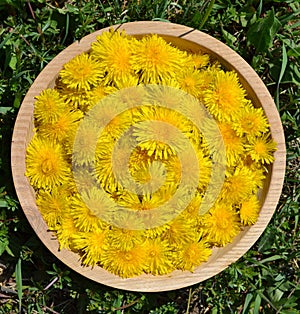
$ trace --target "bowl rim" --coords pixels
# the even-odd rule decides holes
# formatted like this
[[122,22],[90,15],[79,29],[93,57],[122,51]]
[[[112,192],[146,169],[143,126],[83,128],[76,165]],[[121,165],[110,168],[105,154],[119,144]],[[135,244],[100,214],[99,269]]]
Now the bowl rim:
[[[119,289],[144,292],[153,292],[173,290],[199,283],[219,273],[246,253],[262,234],[272,217],[281,194],[285,172],[285,161],[286,155],[284,133],[279,114],[272,98],[268,90],[260,78],[248,63],[237,53],[220,41],[207,34],[200,31],[183,25],[156,21],[139,21],[120,24],[104,28],[88,35],[70,45],[57,55],[39,74],[28,91],[22,102],[14,127],[11,149],[11,167],[16,192],[22,208],[32,228],[47,248],[61,261],[69,267],[82,275],[99,283]],[[96,40],[96,37],[111,28],[125,30],[128,35],[143,36],[147,34],[157,34],[177,45],[183,45],[189,49],[199,48],[217,58],[225,68],[236,71],[242,84],[247,91],[249,97],[255,104],[263,107],[269,122],[272,137],[277,143],[277,150],[275,154],[275,160],[270,169],[270,173],[263,198],[263,203],[257,223],[250,227],[245,227],[231,243],[221,248],[214,248],[211,256],[207,262],[202,264],[192,272],[176,270],[167,275],[155,276],[146,274],[132,278],[121,278],[96,265],[94,268],[82,266],[76,253],[64,249],[59,251],[58,242],[52,233],[50,232],[35,203],[34,191],[25,175],[25,156],[26,148],[33,134],[33,104],[37,95],[43,90],[54,84],[57,74],[61,69],[63,64],[78,54],[89,50],[92,42]]]

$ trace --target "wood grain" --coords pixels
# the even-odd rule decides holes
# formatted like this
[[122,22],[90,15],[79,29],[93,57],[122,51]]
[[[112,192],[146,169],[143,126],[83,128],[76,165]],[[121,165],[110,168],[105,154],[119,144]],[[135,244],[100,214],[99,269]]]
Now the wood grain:
[[269,121],[273,139],[277,142],[278,148],[275,154],[275,161],[269,170],[268,176],[261,194],[262,207],[257,223],[253,226],[245,228],[235,239],[232,243],[223,248],[214,248],[213,253],[209,260],[196,269],[194,273],[183,271],[175,271],[169,275],[161,276],[143,275],[135,278],[123,279],[110,273],[99,267],[92,268],[81,266],[78,255],[70,251],[65,250],[59,251],[57,239],[47,230],[47,226],[40,214],[35,201],[35,194],[25,175],[25,160],[26,148],[33,134],[33,115],[34,97],[40,94],[42,90],[53,86],[58,73],[66,62],[75,56],[90,49],[91,43],[96,40],[96,36],[110,29],[107,28],[97,31],[72,44],[54,58],[45,68],[35,80],[24,99],[17,117],[12,140],[11,155],[12,173],[16,191],[21,205],[25,214],[33,229],[47,248],[58,258],[72,269],[97,282],[117,288],[128,290],[150,292],[172,290],[191,285],[207,279],[219,273],[246,253],[261,235],[269,222],[276,208],[281,192],[285,171],[285,144],[284,135],[279,115],[272,98],[264,84],[252,68],[236,53],[224,44],[208,35],[188,27],[176,24],[159,22],[134,22],[114,26],[115,29],[123,29],[128,34],[140,37],[146,34],[157,33],[180,48],[195,51],[201,50],[210,54],[220,61],[228,69],[234,69],[238,74],[240,79],[250,98],[256,107],[263,107]]

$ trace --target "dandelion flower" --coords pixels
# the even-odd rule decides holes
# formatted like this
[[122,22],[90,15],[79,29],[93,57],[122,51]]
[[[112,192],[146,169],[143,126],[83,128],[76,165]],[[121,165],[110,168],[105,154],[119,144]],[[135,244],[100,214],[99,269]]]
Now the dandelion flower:
[[268,134],[264,134],[263,136],[255,138],[249,140],[249,145],[246,145],[246,149],[247,151],[255,162],[259,162],[263,164],[269,164],[273,162],[274,158],[273,154],[276,150],[277,145],[271,138],[270,139]]
[[178,216],[169,223],[168,222],[169,227],[170,228],[166,230],[162,236],[162,238],[166,240],[171,244],[177,245],[181,245],[195,240],[196,234],[195,230],[192,228],[193,224],[193,220],[191,219],[187,219],[186,217],[182,216]]
[[167,159],[170,155],[174,155],[177,151],[184,150],[186,144],[186,140],[184,136],[180,131],[182,120],[177,112],[165,108],[155,107],[153,108],[146,106],[141,109],[144,114],[144,118],[141,122],[134,125],[133,134],[140,143],[140,147],[148,152],[149,156],[154,155],[156,159]]
[[92,44],[92,49],[91,53],[92,57],[99,61],[103,69],[107,74],[105,80],[107,82],[114,80],[119,80],[124,78],[129,75],[133,74],[132,63],[132,55],[136,48],[136,38],[127,36],[124,32],[122,32],[111,30],[111,31],[102,33],[101,35],[97,37],[97,41]]
[[147,239],[144,244],[145,249],[147,254],[145,272],[154,275],[160,275],[170,273],[173,269],[171,261],[171,249],[167,241],[163,241],[159,239]]
[[129,163],[129,168],[137,167],[137,168],[142,166],[143,165],[151,166],[149,165],[153,162],[154,158],[148,155],[147,151],[141,148],[140,145],[137,145],[133,150],[130,156]]
[[70,142],[68,146],[69,148],[69,153],[72,153],[72,161],[76,164],[82,166],[86,166],[91,165],[95,161],[96,147],[97,142],[99,134],[99,130],[95,124],[85,122],[82,122],[77,130],[76,134],[73,135],[74,139],[70,138]]
[[176,256],[175,262],[178,269],[191,271],[192,272],[194,271],[195,267],[199,266],[202,263],[207,261],[212,252],[208,245],[204,240],[200,240],[199,242],[194,242],[188,243],[184,245],[178,249]]
[[78,230],[75,224],[74,220],[68,211],[65,211],[61,220],[61,222],[57,227],[56,235],[59,242],[59,248],[62,249],[67,249],[74,250],[76,251],[74,246],[73,243],[74,236],[78,231]]
[[175,71],[181,70],[183,63],[185,53],[173,47],[169,44],[162,38],[156,35],[152,35],[143,37],[137,44],[132,58],[133,66],[135,73],[141,73],[141,81],[144,83],[154,83],[163,82],[164,80],[175,76]]
[[90,90],[92,87],[97,85],[100,80],[103,76],[103,72],[101,71],[101,67],[99,62],[95,60],[90,56],[86,53],[83,53],[75,57],[65,64],[63,68],[60,72],[60,77],[63,84],[70,88],[76,88],[80,90]]
[[50,189],[63,183],[68,181],[70,178],[70,169],[67,163],[64,158],[63,152],[61,146],[50,141],[42,139],[35,135],[31,141],[27,149],[26,160],[26,176],[29,177],[31,185],[37,188]]
[[158,161],[155,161],[150,164],[133,165],[130,168],[132,169],[131,174],[133,179],[138,183],[139,183],[138,187],[140,188],[142,194],[147,193],[153,193],[165,183],[166,179],[166,171],[165,167],[163,163]]
[[81,255],[82,263],[85,265],[94,267],[97,264],[99,264],[106,242],[107,230],[97,229],[89,232],[80,232],[76,233],[73,237],[73,242],[74,248],[82,252],[82,257]]
[[34,104],[34,117],[39,125],[40,123],[44,124],[47,123],[51,123],[57,120],[65,110],[66,106],[64,102],[63,98],[57,90],[53,89],[47,89],[42,91],[40,95],[36,97],[36,100]]
[[135,87],[139,85],[139,77],[136,75],[128,75],[119,79],[115,79],[113,83],[119,92],[120,93],[123,89],[127,89],[128,87],[129,92],[137,91],[138,90],[143,90],[139,87],[135,89],[129,87]]
[[221,121],[226,121],[230,120],[235,113],[240,110],[244,103],[246,102],[245,97],[245,91],[240,84],[236,73],[232,71],[226,72],[221,70],[215,73],[215,79],[210,89],[205,91],[204,100],[205,104],[209,110],[211,114]]
[[70,212],[74,220],[75,224],[75,225],[78,229],[79,230],[83,232],[88,232],[98,228],[101,228],[101,222],[99,218],[96,214],[92,212],[85,202],[84,202],[79,194],[76,194],[71,198],[70,203],[70,208],[71,208]]
[[69,193],[64,189],[60,187],[55,187],[51,191],[45,190],[40,190],[37,196],[36,201],[38,207],[40,212],[50,228],[54,228],[61,222],[64,212],[68,210],[68,205]]
[[82,111],[76,110],[78,111],[68,111],[62,112],[61,116],[54,122],[52,123],[43,124],[39,127],[38,132],[41,137],[48,138],[55,141],[62,142],[68,140],[68,138],[72,133],[74,135],[78,127],[79,123],[83,116]]
[[[143,243],[145,239],[141,230],[135,230],[124,228],[112,227],[110,231],[109,229],[108,235],[109,241],[111,246],[122,249],[127,250],[128,250],[132,249],[135,245]],[[122,239],[122,241],[119,240]]]
[[90,106],[92,101],[90,96],[91,95],[87,93],[90,91],[79,90],[76,88],[72,88],[68,87],[60,82],[58,83],[58,88],[62,98],[66,105],[70,110],[74,110],[78,109],[82,110],[84,114]]
[[210,58],[208,54],[198,53],[194,53],[190,55],[194,66],[197,69],[202,68],[208,65],[209,63]]
[[203,77],[200,71],[191,68],[187,68],[179,72],[176,78],[179,84],[180,88],[189,94],[197,98],[201,95],[205,81],[204,83]]
[[238,136],[242,136],[245,134],[248,138],[252,138],[258,136],[259,136],[263,133],[267,132],[269,125],[265,116],[262,108],[255,108],[250,105],[246,105],[236,113],[235,119],[235,123],[233,123],[233,128],[235,129]]
[[175,78],[170,78],[165,80],[160,84],[152,84],[146,85],[145,90],[148,92],[144,98],[150,103],[159,103],[163,107],[171,109],[176,109],[182,102],[186,94],[179,90],[180,85]]
[[237,213],[234,211],[230,205],[224,203],[218,202],[205,216],[204,220],[205,232],[207,233],[206,237],[208,241],[214,245],[220,246],[224,246],[228,243],[230,243],[233,239],[240,231],[239,221]]
[[114,88],[107,86],[104,84],[99,83],[99,84],[90,90],[86,92],[86,94],[88,101],[86,104],[85,109],[84,111],[87,112],[94,106],[98,104],[104,97],[108,95],[114,91]]
[[240,214],[240,218],[243,225],[251,225],[255,224],[258,218],[260,207],[259,201],[255,195],[253,195],[248,199],[244,201],[241,203],[239,212]]
[[233,203],[238,203],[248,198],[253,191],[256,187],[256,183],[254,180],[253,174],[249,168],[245,167],[236,168],[233,173],[227,173],[226,177],[221,193],[224,199],[228,199]]
[[107,246],[103,251],[102,257],[101,258],[101,262],[104,268],[109,271],[123,278],[127,278],[137,276],[142,274],[144,269],[146,266],[146,262],[147,252],[145,247],[141,244],[136,245],[132,248],[127,250],[114,247],[110,245],[109,240]]
[[195,195],[191,201],[182,213],[182,214],[187,216],[191,218],[193,217],[197,218],[199,214],[199,209],[203,199],[203,195],[198,190],[195,194]]
[[241,156],[244,154],[244,146],[242,138],[237,135],[235,131],[232,127],[230,123],[226,122],[223,122],[218,124],[220,130],[220,134],[224,143],[226,151],[226,155],[227,163],[228,166],[232,166],[236,164]]

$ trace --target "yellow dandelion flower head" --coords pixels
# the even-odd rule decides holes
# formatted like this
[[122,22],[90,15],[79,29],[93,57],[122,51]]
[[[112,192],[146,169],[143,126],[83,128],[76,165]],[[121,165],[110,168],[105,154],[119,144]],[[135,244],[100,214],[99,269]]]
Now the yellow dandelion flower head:
[[152,193],[154,192],[165,183],[166,179],[166,170],[164,164],[161,162],[155,161],[150,164],[146,163],[138,165],[134,164],[129,165],[130,173],[135,181],[140,184],[138,186],[141,190],[141,194],[148,193]]
[[89,94],[88,96],[88,91],[79,90],[76,88],[72,88],[68,87],[60,82],[58,88],[63,100],[66,104],[69,109],[72,110],[80,109],[84,114],[90,108],[91,104],[91,100]]
[[276,150],[277,144],[270,138],[269,134],[263,134],[261,137],[251,138],[248,145],[246,145],[246,149],[248,153],[255,162],[258,162],[264,164],[269,164],[273,162],[274,160],[274,155],[273,155]]
[[132,151],[129,161],[129,168],[142,167],[144,166],[142,165],[148,165],[148,166],[153,162],[154,158],[148,155],[148,154],[147,150],[142,149],[140,145],[137,145]]
[[145,36],[143,39],[138,42],[136,47],[132,58],[133,66],[135,73],[141,73],[141,81],[144,83],[156,83],[163,80],[167,78],[174,77],[176,71],[181,69],[183,63],[184,57],[187,54],[173,47],[162,38],[154,34],[154,35]]
[[191,54],[191,58],[193,63],[193,66],[197,69],[202,68],[208,65],[210,60],[210,56],[207,54],[203,54],[205,53],[197,52],[199,53],[195,53]]
[[57,231],[56,233],[59,244],[60,249],[70,249],[76,251],[76,250],[73,243],[74,236],[78,231],[77,226],[76,228],[75,222],[73,218],[69,213],[68,211],[63,212],[63,216],[59,225],[57,225]]
[[233,239],[240,231],[239,218],[236,212],[232,208],[231,206],[225,203],[218,202],[205,216],[204,221],[206,236],[207,241],[212,244],[218,246],[224,246],[228,243],[230,243]]
[[206,109],[199,100],[193,97],[184,97],[179,105],[179,110],[185,118],[185,122],[181,128],[183,132],[193,143],[198,144],[203,140],[203,136],[202,131],[203,129],[207,130],[209,127],[209,123],[211,119]]
[[212,252],[208,245],[204,240],[200,240],[199,242],[194,242],[188,243],[184,245],[176,252],[176,256],[175,263],[177,268],[184,270],[188,270],[192,272],[194,271],[195,267],[199,266],[202,263],[207,261]]
[[[151,103],[148,104],[144,104],[138,108],[138,110],[133,111],[134,120],[139,122],[143,121],[156,120],[172,124],[173,125],[178,128],[183,128],[187,122],[185,118],[181,113],[176,110],[172,108],[165,107],[163,101],[157,102],[157,97],[152,105]],[[153,88],[156,90],[156,87]],[[159,93],[159,91],[156,92]],[[181,93],[178,94],[181,95]]]
[[[118,89],[116,90],[120,90],[128,88],[137,86],[139,83],[139,77],[136,75],[127,75],[121,78],[113,80],[113,85]],[[130,91],[135,90],[141,89],[139,88],[137,89],[129,89]]]
[[177,155],[172,155],[174,156],[170,156],[167,160],[163,160],[166,171],[166,182],[172,183],[170,182],[176,183],[180,181],[182,172],[182,166],[180,160]]
[[[85,105],[85,112],[88,112],[92,107],[96,105],[106,96],[114,92],[115,92],[115,88],[111,86],[108,86],[103,83],[104,84],[100,83],[99,84],[90,90],[86,92],[86,95],[88,102],[84,103]],[[82,106],[79,107],[82,109]]]
[[68,88],[72,88],[87,91],[85,90],[89,90],[94,86],[96,86],[103,76],[103,72],[102,72],[100,63],[92,58],[89,54],[83,53],[77,56],[76,56],[64,65],[63,69],[59,73],[62,83],[66,85]]
[[213,167],[212,160],[208,154],[203,150],[199,149],[198,151],[197,149],[197,157],[199,168],[199,175],[198,190],[199,188],[202,190],[206,188],[210,181],[210,179],[212,175]]
[[50,228],[56,228],[57,224],[61,223],[62,218],[64,212],[68,210],[69,191],[61,187],[54,187],[51,191],[47,190],[40,190],[37,195],[36,202],[40,212]]
[[205,104],[212,115],[221,121],[227,121],[231,119],[235,114],[243,105],[246,101],[245,97],[246,93],[239,82],[238,77],[236,73],[232,71],[224,72],[222,69],[215,74],[214,82],[211,84],[211,88],[205,91],[204,100]]
[[246,135],[249,139],[260,135],[267,132],[269,125],[266,117],[262,108],[255,108],[250,104],[242,106],[244,107],[238,111],[235,116],[235,123],[233,123],[233,127],[236,131],[236,133],[240,136]]
[[254,180],[253,172],[247,167],[239,167],[234,170],[233,173],[230,171],[228,171],[221,193],[223,199],[236,204],[248,198],[256,188],[256,183]]
[[155,239],[147,239],[144,244],[147,256],[146,261],[145,272],[154,275],[160,275],[170,273],[174,268],[171,261],[171,249],[167,241],[163,241],[157,238]]
[[146,266],[146,257],[147,252],[144,246],[139,244],[136,245],[132,248],[127,250],[114,247],[110,245],[108,240],[107,248],[104,249],[101,259],[101,263],[105,269],[123,278],[135,277],[142,274]]
[[241,157],[244,153],[244,146],[243,139],[237,135],[236,131],[232,128],[232,125],[228,122],[219,122],[218,125],[220,130],[220,134],[224,143],[226,151],[227,166],[231,166],[236,165]]
[[[88,206],[82,199],[83,198],[79,195],[81,194],[76,194],[71,198],[70,203],[70,212],[74,220],[75,224],[79,231],[86,232],[88,232],[101,227],[103,224],[99,218]],[[87,197],[88,199],[88,195],[84,195],[86,200]],[[101,204],[97,204],[100,205],[101,207]]]
[[48,189],[52,189],[54,187],[66,182],[70,179],[70,169],[66,161],[65,161],[62,147],[60,145],[50,141],[40,138],[36,134],[29,144],[27,148],[26,159],[26,175],[30,180],[31,185],[36,188]]
[[34,117],[39,125],[40,124],[51,123],[57,120],[65,110],[66,106],[64,102],[63,98],[57,90],[53,89],[47,89],[42,91],[40,95],[36,97],[36,100],[34,104]]
[[196,70],[192,68],[187,68],[180,71],[176,77],[176,78],[179,84],[180,88],[189,94],[197,98],[201,96],[201,94],[205,85],[205,81],[204,81],[202,73],[198,70]]
[[163,233],[162,238],[168,241],[170,244],[175,245],[181,245],[193,241],[197,238],[197,234],[195,229],[192,227],[194,223],[192,219],[187,219],[185,216],[181,215],[174,219],[168,224],[169,228]]
[[141,148],[148,151],[149,156],[153,156],[157,159],[166,159],[171,155],[177,154],[176,152],[185,150],[187,140],[180,130],[182,126],[182,120],[180,115],[177,111],[169,110],[171,109],[157,106],[142,106],[139,113],[144,116],[139,123],[136,123],[133,127],[133,134],[140,143]]
[[100,137],[96,148],[95,173],[98,181],[109,193],[113,193],[113,190],[120,190],[121,187],[126,185],[129,171],[130,158],[131,146],[130,140],[123,140],[121,139],[115,142],[113,140],[109,140],[109,137],[101,136]]
[[66,111],[62,112],[61,116],[57,118],[56,122],[51,123],[41,124],[39,128],[38,127],[38,132],[41,137],[48,138],[51,140],[61,142],[68,141],[69,137],[74,138],[74,135],[77,130],[80,121],[83,117],[82,111],[77,110],[75,111]]
[[102,100],[89,111],[85,118],[85,122],[84,123],[87,127],[91,123],[95,124],[98,127],[102,137],[109,135],[112,140],[118,139],[129,127],[132,123],[132,110],[129,109],[126,103],[122,102],[119,98],[116,94],[111,94],[102,99]]
[[132,64],[131,66],[132,55],[136,48],[137,42],[135,38],[127,36],[124,32],[110,30],[109,32],[105,32],[98,36],[96,42],[92,43],[92,49],[91,53],[92,57],[100,62],[102,67],[105,72],[107,72],[106,81],[116,79],[120,79],[124,78],[133,73]]
[[92,123],[80,123],[80,124],[75,135],[74,134],[74,139],[70,138],[69,146],[72,153],[72,157],[73,165],[86,166],[90,165],[94,163],[96,151],[96,147],[99,135],[99,128],[95,124],[91,122]]
[[201,204],[203,200],[203,194],[197,190],[194,197],[182,213],[182,215],[185,215],[192,218],[192,217],[196,217],[197,218],[199,214],[199,209]]
[[100,263],[103,250],[106,244],[106,240],[107,230],[97,229],[89,232],[77,232],[73,237],[73,244],[74,248],[80,251],[82,255],[81,254],[82,263],[87,266],[91,266],[94,267],[95,265]]
[[240,218],[243,225],[251,225],[255,224],[258,218],[260,207],[260,205],[256,195],[252,195],[250,198],[244,201],[240,204],[240,208],[239,212],[240,214]]
[[258,189],[263,187],[264,181],[266,177],[265,168],[263,167],[259,167],[258,165],[254,165],[256,166],[248,167],[250,170],[252,174],[253,181],[254,181]]
[[84,210],[88,215],[92,217],[91,221],[94,221],[94,215],[98,218],[97,224],[102,228],[106,228],[108,223],[113,225],[115,217],[118,210],[115,202],[106,191],[94,185],[91,189],[86,188],[80,191],[80,196],[82,201],[85,205]]
[[79,191],[87,190],[92,188],[96,186],[97,185],[97,181],[90,168],[86,166],[77,166],[73,165],[73,176],[72,181],[68,182],[68,187],[73,193],[77,193]]
[[[105,127],[103,131],[103,133],[107,133],[111,138],[115,140],[119,138],[122,134],[126,133],[126,132],[131,125],[132,123],[132,114],[131,110],[126,110],[121,113],[114,116]],[[112,112],[106,112],[103,113],[105,114],[109,114]]]
[[262,188],[265,182],[265,181],[267,170],[265,166],[258,163],[253,160],[249,154],[245,154],[241,160],[240,159],[240,163],[237,163],[236,167],[239,168],[244,167],[248,168],[251,172],[251,177],[255,183],[257,187],[258,188]]
[[[112,227],[110,231],[109,229],[108,236],[109,242],[111,246],[122,249],[123,250],[128,250],[132,249],[135,245],[143,243],[145,239],[143,232],[144,231],[125,228]],[[132,227],[137,227],[135,226],[129,226]],[[122,241],[119,240],[122,239]]]

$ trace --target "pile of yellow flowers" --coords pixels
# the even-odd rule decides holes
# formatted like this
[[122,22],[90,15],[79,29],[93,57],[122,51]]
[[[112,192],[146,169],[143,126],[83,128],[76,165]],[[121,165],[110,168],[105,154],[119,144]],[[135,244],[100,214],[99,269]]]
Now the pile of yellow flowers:
[[[255,108],[239,81],[237,74],[233,71],[226,71],[218,62],[205,53],[180,50],[157,35],[148,35],[138,39],[121,32],[111,30],[103,33],[92,43],[90,51],[78,55],[65,64],[59,75],[55,87],[44,90],[36,99],[34,109],[35,133],[27,149],[26,162],[26,174],[36,192],[37,205],[50,230],[56,234],[60,247],[76,252],[84,265],[93,267],[97,265],[121,277],[131,277],[143,274],[162,275],[177,269],[192,271],[209,257],[214,246],[224,246],[232,241],[244,226],[251,225],[257,221],[261,205],[257,196],[259,189],[263,187],[267,165],[273,162],[276,145],[271,138],[268,122],[262,108]],[[214,176],[214,170],[219,167],[220,171]],[[203,201],[208,207],[203,209]]]

